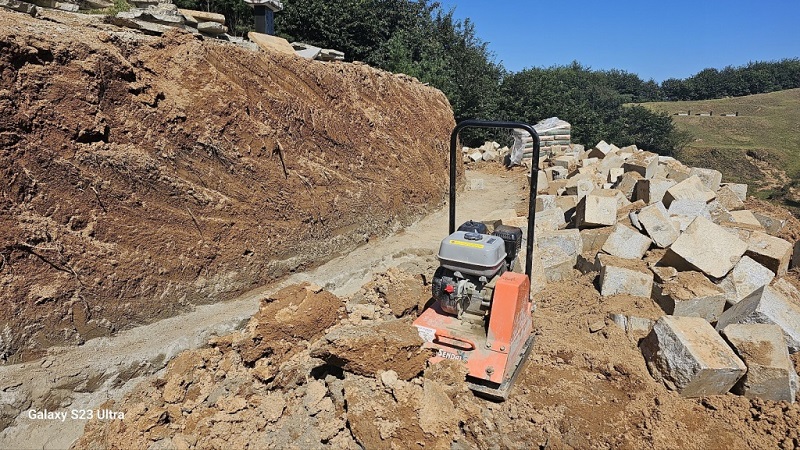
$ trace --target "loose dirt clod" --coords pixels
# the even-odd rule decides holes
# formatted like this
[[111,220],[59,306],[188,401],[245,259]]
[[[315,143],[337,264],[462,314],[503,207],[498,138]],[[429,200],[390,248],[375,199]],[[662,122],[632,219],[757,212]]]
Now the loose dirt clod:
[[381,370],[394,370],[400,379],[408,380],[418,375],[425,367],[427,360],[433,354],[428,350],[421,349],[423,342],[416,329],[408,321],[393,320],[389,321],[365,324],[358,326],[345,326],[337,328],[325,335],[321,341],[312,347],[311,355],[350,372],[365,376],[374,376]]

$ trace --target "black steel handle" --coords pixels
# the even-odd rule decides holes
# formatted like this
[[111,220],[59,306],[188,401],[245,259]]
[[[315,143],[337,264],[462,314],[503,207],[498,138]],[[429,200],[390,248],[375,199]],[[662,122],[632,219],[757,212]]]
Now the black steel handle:
[[526,241],[526,264],[525,273],[531,280],[532,276],[533,237],[535,222],[535,202],[537,190],[540,150],[540,140],[537,132],[528,124],[516,122],[494,121],[487,121],[471,119],[459,122],[451,133],[450,146],[450,181],[449,204],[449,234],[455,233],[456,191],[455,186],[456,182],[457,154],[456,148],[458,135],[465,128],[487,128],[520,129],[528,132],[534,140],[529,199],[528,218],[528,227]]

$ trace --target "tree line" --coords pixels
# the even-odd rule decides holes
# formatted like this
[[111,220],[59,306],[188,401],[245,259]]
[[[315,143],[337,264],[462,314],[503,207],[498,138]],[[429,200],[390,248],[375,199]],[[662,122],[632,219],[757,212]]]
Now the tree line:
[[[688,137],[677,131],[670,116],[627,104],[653,101],[706,99],[751,94],[800,87],[800,59],[790,59],[777,62],[756,62],[743,67],[727,67],[723,70],[707,69],[687,79],[669,79],[660,84],[621,70],[597,71],[574,62],[570,65],[527,69],[511,73],[497,62],[485,43],[477,36],[473,23],[468,19],[461,21],[454,18],[453,10],[446,11],[434,0],[283,0],[284,10],[274,15],[277,34],[287,39],[344,51],[348,61],[361,61],[388,71],[410,75],[443,91],[450,101],[457,121],[468,118],[516,120],[532,123],[554,115],[571,123],[573,141],[590,146],[603,139],[621,146],[635,144],[641,148],[667,155],[688,142]],[[253,26],[252,11],[240,0],[175,0],[177,6],[215,11],[226,15],[232,34],[245,34]],[[473,145],[487,136],[480,133],[468,133],[461,139]]]
[[772,62],[751,62],[746,65],[739,67],[728,66],[720,70],[709,68],[703,70],[693,76],[686,79],[667,79],[661,85],[661,95],[664,100],[702,100],[729,97],[734,97],[771,92],[800,87],[800,59],[795,58]]

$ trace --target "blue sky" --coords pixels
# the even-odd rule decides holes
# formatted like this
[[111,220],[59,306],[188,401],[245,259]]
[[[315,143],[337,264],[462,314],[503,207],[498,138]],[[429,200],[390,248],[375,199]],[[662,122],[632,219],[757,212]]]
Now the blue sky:
[[596,70],[618,69],[637,74],[644,80],[653,79],[658,82],[671,78],[686,78],[708,67],[740,66],[752,61],[765,61],[800,57],[800,0],[764,0],[760,1],[726,0],[614,1],[567,0],[547,2],[526,0],[438,0],[446,11],[455,6],[455,17],[461,19],[468,17],[474,22],[478,37],[489,44],[489,48],[508,70],[517,71],[529,67],[545,67],[568,64],[575,60]]

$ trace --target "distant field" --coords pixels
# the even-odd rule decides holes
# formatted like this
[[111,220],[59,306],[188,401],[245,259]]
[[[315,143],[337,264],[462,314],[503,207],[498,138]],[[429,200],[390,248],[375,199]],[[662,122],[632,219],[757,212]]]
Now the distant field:
[[[795,180],[800,179],[800,88],[772,93],[714,100],[643,103],[646,108],[671,114],[691,111],[691,116],[673,115],[674,122],[680,130],[688,131],[693,137],[692,143],[676,156],[691,166],[711,167],[721,171],[726,181],[745,182],[763,190],[761,197],[774,196],[775,180],[765,184],[765,174],[758,169],[759,164],[763,169],[765,162],[774,168],[784,171],[789,178]],[[739,112],[739,117],[723,117],[722,114],[731,114]],[[697,116],[698,113],[708,113],[713,111],[713,116]]]

